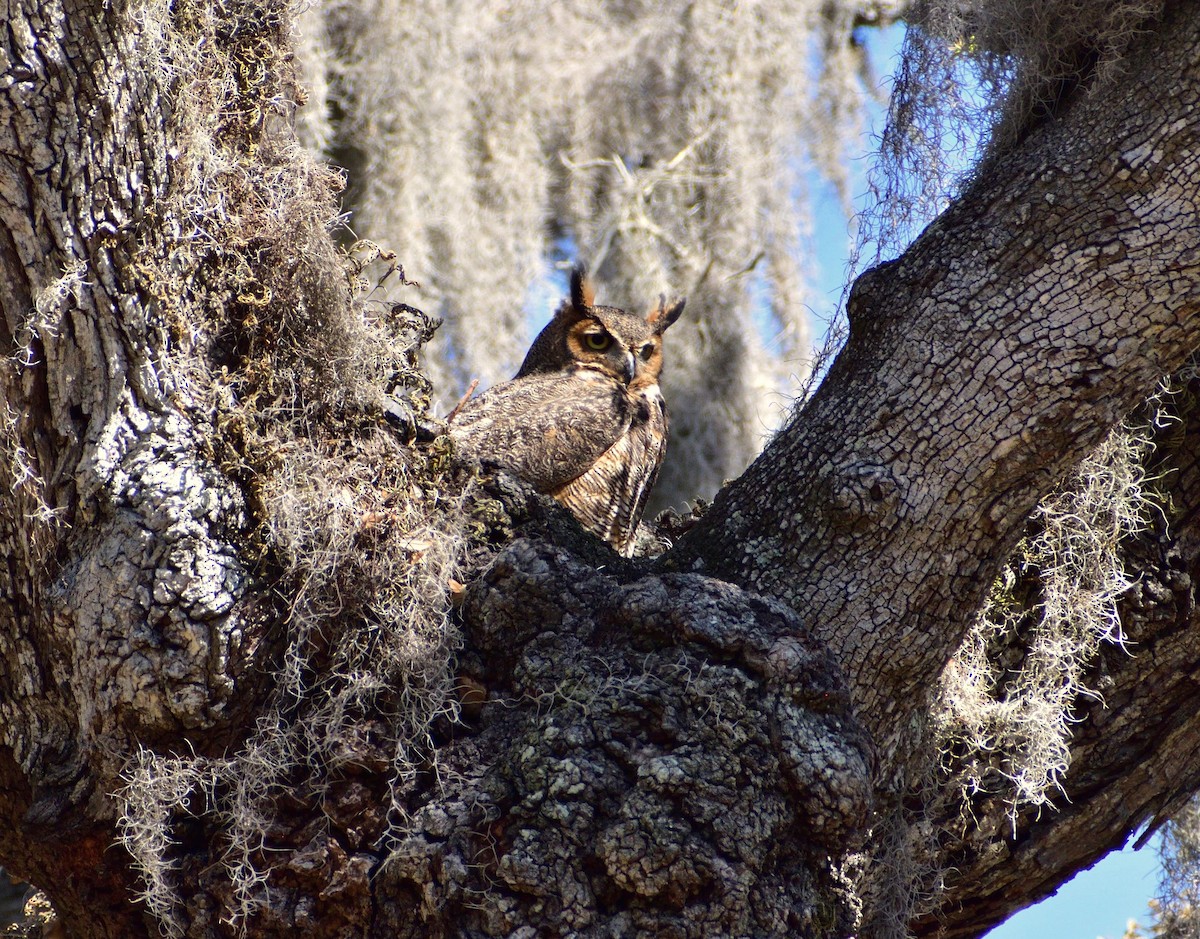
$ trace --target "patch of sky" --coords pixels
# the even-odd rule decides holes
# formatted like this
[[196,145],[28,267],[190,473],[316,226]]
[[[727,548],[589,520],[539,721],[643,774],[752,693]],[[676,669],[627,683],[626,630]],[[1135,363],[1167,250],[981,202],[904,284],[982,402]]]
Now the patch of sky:
[[1151,921],[1147,901],[1156,891],[1159,868],[1156,835],[1149,845],[1138,849],[1129,847],[1111,853],[1091,868],[1079,873],[1052,896],[1014,915],[986,935],[987,939],[1121,939],[1131,919],[1146,927]]

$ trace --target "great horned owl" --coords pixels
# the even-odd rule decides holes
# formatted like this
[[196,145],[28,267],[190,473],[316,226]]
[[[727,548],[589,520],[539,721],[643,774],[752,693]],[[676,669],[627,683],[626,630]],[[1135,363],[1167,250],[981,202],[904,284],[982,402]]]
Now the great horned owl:
[[662,366],[662,336],[684,309],[683,299],[667,304],[664,297],[645,317],[594,303],[594,293],[581,267],[572,273],[570,295],[535,340],[515,377],[466,402],[449,423],[458,454],[507,470],[566,506],[585,528],[627,556],[631,555],[637,526],[666,450],[668,418],[658,381]]

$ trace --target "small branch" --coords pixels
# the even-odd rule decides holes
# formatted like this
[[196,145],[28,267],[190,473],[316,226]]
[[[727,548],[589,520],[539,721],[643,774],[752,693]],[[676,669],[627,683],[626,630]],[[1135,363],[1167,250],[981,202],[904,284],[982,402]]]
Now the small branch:
[[451,423],[475,391],[479,384],[479,379],[475,379],[471,383],[467,390],[447,416],[445,420],[447,424]]

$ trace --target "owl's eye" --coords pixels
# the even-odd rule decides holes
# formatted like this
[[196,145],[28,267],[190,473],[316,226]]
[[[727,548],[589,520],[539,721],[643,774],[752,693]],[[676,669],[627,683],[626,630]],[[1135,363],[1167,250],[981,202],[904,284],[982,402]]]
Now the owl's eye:
[[602,351],[608,348],[611,342],[611,337],[605,333],[586,333],[584,339],[585,343],[588,348],[596,351]]
[[655,348],[653,343],[648,343],[643,345],[639,351],[639,355],[643,361],[649,361],[654,352]]

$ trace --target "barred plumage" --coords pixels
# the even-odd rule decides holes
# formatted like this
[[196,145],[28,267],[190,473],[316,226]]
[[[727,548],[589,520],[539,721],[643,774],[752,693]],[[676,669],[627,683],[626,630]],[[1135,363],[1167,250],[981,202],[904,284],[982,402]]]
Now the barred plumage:
[[537,336],[516,376],[467,402],[451,422],[450,431],[460,455],[507,470],[565,505],[585,528],[627,556],[631,553],[638,523],[666,451],[668,416],[658,384],[662,366],[662,334],[682,313],[683,299],[668,305],[663,297],[645,318],[613,307],[595,306],[594,295],[580,267],[572,274],[571,297],[561,305],[549,325]]

